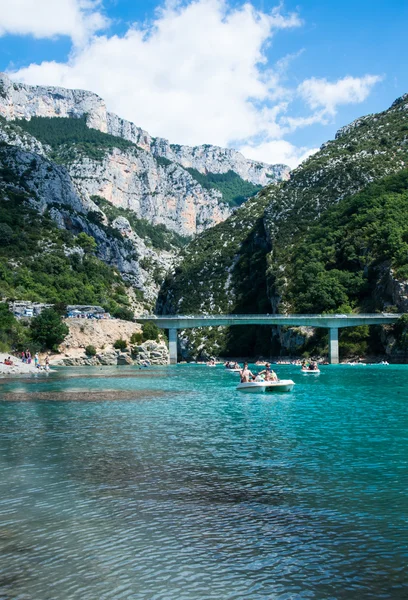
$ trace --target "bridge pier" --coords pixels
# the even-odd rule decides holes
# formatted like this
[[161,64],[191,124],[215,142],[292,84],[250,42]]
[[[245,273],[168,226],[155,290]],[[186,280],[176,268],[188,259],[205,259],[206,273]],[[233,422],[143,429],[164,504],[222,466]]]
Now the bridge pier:
[[177,364],[177,330],[176,328],[172,328],[168,330],[169,336],[169,346],[170,364]]
[[338,332],[338,328],[332,327],[329,330],[329,360],[330,364],[339,364],[339,351]]

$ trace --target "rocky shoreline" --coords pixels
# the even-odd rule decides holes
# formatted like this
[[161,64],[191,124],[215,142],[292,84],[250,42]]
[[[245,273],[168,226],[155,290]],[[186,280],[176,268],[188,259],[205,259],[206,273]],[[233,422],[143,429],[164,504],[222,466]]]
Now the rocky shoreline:
[[52,364],[63,366],[105,366],[128,365],[165,365],[169,364],[169,355],[167,347],[164,342],[147,341],[131,349],[133,350],[110,350],[98,353],[94,356],[89,356],[85,355],[75,356],[66,355],[57,359],[52,360]]

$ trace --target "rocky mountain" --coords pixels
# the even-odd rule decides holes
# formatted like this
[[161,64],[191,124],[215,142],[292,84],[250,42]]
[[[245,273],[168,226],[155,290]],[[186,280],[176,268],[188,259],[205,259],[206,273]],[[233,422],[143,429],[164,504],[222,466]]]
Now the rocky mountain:
[[190,147],[172,145],[166,140],[152,137],[145,131],[109,112],[103,100],[91,92],[49,87],[29,86],[13,82],[4,73],[0,78],[0,185],[4,202],[18,192],[42,216],[53,220],[61,230],[65,229],[75,236],[83,233],[95,239],[97,257],[121,273],[133,303],[137,300],[148,309],[155,302],[158,290],[165,274],[176,259],[177,254],[188,238],[225,220],[245,198],[256,193],[265,182],[286,177],[289,169],[283,165],[272,166],[247,160],[238,152],[211,146]]
[[[408,310],[408,226],[407,179],[405,170],[408,166],[408,94],[394,102],[387,111],[361,118],[338,132],[335,139],[323,145],[320,151],[291,173],[290,180],[268,186],[221,224],[195,238],[182,252],[180,263],[167,278],[159,299],[159,311],[164,312],[316,312],[372,310]],[[284,352],[295,349],[322,348],[324,343],[307,331],[289,333],[275,327],[273,339],[266,329],[254,331],[249,328],[239,344],[238,333],[229,332],[211,334],[211,348],[216,352],[215,342],[228,353],[275,352],[282,346]],[[381,339],[369,340],[370,332],[349,330],[342,333],[343,348],[357,351],[381,346]],[[190,342],[195,349],[203,347],[205,332]]]
[[[243,186],[247,198],[268,183],[288,177],[289,168],[284,165],[270,165],[246,159],[238,152],[209,145],[190,147],[171,144],[165,139],[151,137],[146,131],[108,111],[103,99],[91,92],[53,87],[30,86],[13,82],[4,73],[0,79],[0,115],[7,121],[17,122],[42,142],[44,153],[50,155],[49,144],[53,144],[54,156],[64,163],[80,194],[84,196],[99,195],[115,205],[136,212],[138,217],[147,219],[154,224],[162,224],[182,235],[193,235],[225,219],[231,212],[233,206],[243,201],[246,196],[238,193]],[[95,135],[91,143],[100,141],[104,148],[98,157],[78,147],[79,137],[72,137],[67,146],[64,142],[68,127],[72,126],[72,119],[77,119],[76,128],[82,125],[82,139],[86,139],[84,129],[90,129],[110,136],[110,144]],[[50,139],[48,129],[56,127],[55,118],[70,122],[64,127],[61,123],[60,136]],[[37,120],[37,128],[28,126],[32,118]],[[226,193],[226,187],[231,189],[231,181],[233,185],[232,193]],[[202,176],[197,182],[196,172]],[[38,124],[38,119],[48,120]],[[117,140],[130,142],[125,145]]]

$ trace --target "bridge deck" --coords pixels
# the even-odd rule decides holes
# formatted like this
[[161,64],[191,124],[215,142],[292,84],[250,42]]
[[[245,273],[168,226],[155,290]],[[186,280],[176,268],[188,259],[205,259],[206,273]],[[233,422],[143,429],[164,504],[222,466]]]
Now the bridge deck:
[[169,344],[170,362],[173,364],[177,363],[177,330],[201,327],[221,326],[254,325],[306,326],[329,329],[329,357],[330,363],[335,364],[339,362],[338,328],[367,325],[393,324],[402,316],[401,314],[383,313],[375,313],[373,314],[348,314],[282,315],[191,315],[163,316],[149,315],[137,318],[138,322],[154,321],[159,327],[169,330]]
[[324,314],[302,315],[298,314],[286,315],[240,315],[191,315],[163,316],[149,315],[136,318],[140,322],[153,321],[160,327],[164,329],[186,329],[199,327],[220,326],[253,325],[306,326],[328,328],[339,328],[366,325],[391,324],[396,322],[402,315],[389,313],[375,313],[371,314],[350,314],[338,315]]

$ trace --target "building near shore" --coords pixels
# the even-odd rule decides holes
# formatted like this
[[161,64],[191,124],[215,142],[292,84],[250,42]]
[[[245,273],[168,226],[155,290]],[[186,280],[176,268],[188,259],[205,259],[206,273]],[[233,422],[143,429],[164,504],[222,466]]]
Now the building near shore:
[[16,318],[30,318],[38,316],[46,308],[52,308],[54,304],[34,302],[28,301],[17,300],[9,303],[9,310],[13,313]]
[[110,314],[105,311],[101,306],[93,305],[68,305],[66,314],[67,318],[92,318],[103,319],[110,318]]

